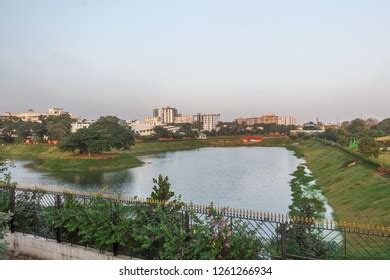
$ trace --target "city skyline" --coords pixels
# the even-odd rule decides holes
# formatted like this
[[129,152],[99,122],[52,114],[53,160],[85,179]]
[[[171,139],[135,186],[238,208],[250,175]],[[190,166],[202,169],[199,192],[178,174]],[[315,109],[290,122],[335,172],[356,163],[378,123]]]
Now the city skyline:
[[277,114],[294,116],[301,122],[319,119],[326,123],[365,117],[381,119],[388,117],[390,100],[390,56],[388,52],[390,19],[387,15],[390,5],[389,1],[328,1],[321,3],[306,1],[281,3],[262,1],[235,2],[231,1],[190,1],[185,3],[180,1],[100,2],[78,1],[0,1],[0,111],[24,111],[30,108],[40,111],[57,105],[92,120],[101,115],[117,115],[124,119],[140,119],[149,115],[150,108],[171,105],[188,114],[203,112],[220,112],[222,120],[227,121],[240,117],[250,117],[272,112]]

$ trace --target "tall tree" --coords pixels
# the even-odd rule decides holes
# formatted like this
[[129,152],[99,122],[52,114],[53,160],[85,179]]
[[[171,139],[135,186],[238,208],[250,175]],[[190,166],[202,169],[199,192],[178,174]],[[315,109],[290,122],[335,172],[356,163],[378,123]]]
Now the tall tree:
[[109,116],[99,118],[97,122],[86,128],[81,129],[67,137],[64,140],[59,147],[65,150],[77,151],[81,154],[93,154],[100,153],[114,149],[121,149],[128,150],[134,143],[134,134],[128,126],[119,124],[119,119],[115,117]]
[[74,120],[71,118],[69,114],[63,114],[65,115],[55,116],[50,116],[45,119],[45,121],[47,129],[47,133],[50,140],[61,140],[66,137],[70,135],[71,131],[71,124]]
[[360,153],[367,157],[373,157],[377,158],[379,154],[380,148],[378,143],[372,138],[369,138],[367,137],[360,140],[358,146],[359,144],[358,149]]
[[363,119],[358,118],[353,120],[352,120],[348,128],[348,131],[353,134],[363,134],[366,129],[367,128],[366,123]]
[[377,128],[383,131],[384,133],[389,134],[390,134],[390,118],[387,118],[383,120],[377,124]]

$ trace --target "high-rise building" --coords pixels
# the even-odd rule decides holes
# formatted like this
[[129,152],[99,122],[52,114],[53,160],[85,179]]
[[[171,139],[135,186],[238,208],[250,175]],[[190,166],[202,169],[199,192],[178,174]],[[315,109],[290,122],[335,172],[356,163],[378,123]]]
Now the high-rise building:
[[220,114],[201,114],[199,113],[193,116],[193,122],[198,123],[200,127],[201,126],[204,131],[211,131],[215,129],[217,125],[220,121]]
[[159,117],[164,124],[174,123],[177,115],[177,109],[175,108],[170,107],[166,107],[164,108],[157,108],[153,110],[153,117]]

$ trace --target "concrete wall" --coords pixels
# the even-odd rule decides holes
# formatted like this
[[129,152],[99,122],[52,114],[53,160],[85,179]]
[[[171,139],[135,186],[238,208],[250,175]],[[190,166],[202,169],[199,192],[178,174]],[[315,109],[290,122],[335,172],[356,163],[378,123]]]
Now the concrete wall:
[[87,248],[78,245],[74,245],[67,243],[58,243],[54,240],[34,236],[20,233],[11,233],[6,236],[6,239],[8,250],[13,251],[17,254],[19,253],[39,259],[50,260],[116,260],[131,259],[130,257],[124,256],[115,256],[111,253],[106,252],[102,253],[95,249]]

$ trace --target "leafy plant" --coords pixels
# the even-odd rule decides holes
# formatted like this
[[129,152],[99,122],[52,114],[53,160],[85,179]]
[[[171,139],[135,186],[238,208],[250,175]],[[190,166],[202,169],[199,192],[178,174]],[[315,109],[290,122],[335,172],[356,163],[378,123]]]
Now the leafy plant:
[[3,259],[5,259],[6,245],[4,239],[6,231],[8,228],[8,223],[11,217],[11,213],[6,213],[0,212],[0,260]]
[[173,193],[170,189],[171,185],[167,176],[165,177],[164,177],[160,174],[156,180],[154,177],[153,182],[154,184],[153,191],[151,194],[151,198],[155,200],[164,201],[169,201],[174,195],[174,191]]

